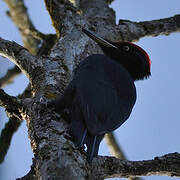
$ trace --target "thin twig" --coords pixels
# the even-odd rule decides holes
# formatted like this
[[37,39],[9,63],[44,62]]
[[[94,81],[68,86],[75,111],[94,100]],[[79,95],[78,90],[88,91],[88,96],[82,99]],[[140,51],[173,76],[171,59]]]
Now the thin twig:
[[1,132],[0,139],[0,165],[3,162],[9,148],[13,134],[15,133],[20,126],[21,124],[21,122],[18,118],[14,117],[10,117],[8,122],[6,123],[4,128]]
[[5,75],[5,77],[4,75],[1,79],[0,77],[0,88],[4,87],[4,86],[9,84],[12,83],[13,79],[21,73],[21,70],[16,66],[15,66],[11,69],[9,69]]

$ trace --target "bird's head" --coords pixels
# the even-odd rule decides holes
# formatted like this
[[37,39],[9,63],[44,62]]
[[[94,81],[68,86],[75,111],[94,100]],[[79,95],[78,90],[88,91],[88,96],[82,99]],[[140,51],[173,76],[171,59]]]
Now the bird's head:
[[99,46],[100,46],[104,53],[106,55],[112,59],[118,62],[124,66],[129,72],[134,80],[141,80],[145,78],[148,78],[151,74],[150,70],[151,62],[149,57],[147,53],[140,47],[132,43],[128,42],[123,42],[125,41],[119,42],[112,42],[108,40],[102,38],[91,32],[90,31],[83,28],[82,31],[92,39],[96,42],[97,42]]

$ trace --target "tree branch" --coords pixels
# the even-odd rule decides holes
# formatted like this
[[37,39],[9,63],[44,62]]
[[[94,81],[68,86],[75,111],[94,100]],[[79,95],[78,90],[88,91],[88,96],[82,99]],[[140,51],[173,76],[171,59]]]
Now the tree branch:
[[22,119],[20,114],[20,110],[24,108],[23,107],[21,103],[21,100],[13,96],[11,96],[5,93],[4,90],[0,89],[0,106],[4,107],[5,108],[7,112],[9,117],[15,116],[16,117],[21,120]]
[[37,31],[34,26],[32,22],[29,17],[28,12],[27,14],[27,9],[24,4],[23,0],[17,0],[19,1],[13,0],[4,0],[8,6],[9,8],[8,16],[9,14],[9,16],[16,25],[18,28],[21,34],[23,41],[25,49],[26,47],[33,55],[37,54],[39,48],[38,47],[41,42],[32,36],[31,31],[31,30],[36,31]]
[[[52,78],[53,75],[55,77],[58,76],[58,78],[60,73],[63,77],[62,79],[64,80],[66,76],[64,72],[67,72],[66,67],[64,70],[63,62],[61,61],[57,63],[57,59],[61,59],[59,58],[48,58],[42,58],[31,55],[25,48],[21,46],[14,42],[8,41],[1,38],[0,39],[0,55],[9,59],[19,67],[29,79],[32,86],[32,89],[33,93],[37,92],[37,89],[39,93],[41,89],[45,89],[45,87],[55,83],[57,80],[57,78]],[[61,68],[63,72],[62,73],[59,69]],[[45,76],[45,71],[47,74],[47,76]],[[56,70],[53,68],[57,68]]]
[[15,133],[21,124],[22,120],[21,122],[18,118],[14,117],[10,117],[8,122],[6,123],[4,128],[1,133],[0,138],[0,164],[3,162],[9,148],[13,134]]
[[9,84],[12,83],[13,79],[22,72],[21,71],[17,66],[12,67],[14,68],[8,70],[6,74],[6,75],[1,78],[0,79],[0,88],[4,87],[4,86]]
[[150,36],[154,37],[160,35],[168,35],[174,32],[180,32],[180,15],[175,15],[175,16],[167,18],[149,21],[138,22],[134,22],[127,20],[121,20],[119,21],[119,25],[117,26],[117,30],[119,30],[120,34],[119,34],[123,40],[130,41],[137,41],[141,38],[146,36]]
[[[34,83],[38,86],[37,90],[38,94],[42,88],[47,87],[46,92],[49,93],[50,88],[47,84],[51,85],[54,89],[53,93],[62,91],[62,87],[69,81],[68,77],[72,75],[72,71],[80,61],[90,54],[100,52],[99,48],[87,37],[80,32],[80,27],[85,25],[90,27],[92,22],[93,29],[98,31],[103,28],[107,30],[100,32],[106,36],[112,33],[112,31],[116,31],[113,36],[116,37],[117,32],[114,28],[115,24],[115,20],[109,9],[104,4],[104,0],[97,1],[95,0],[85,2],[93,3],[94,8],[91,12],[88,8],[84,13],[85,16],[81,16],[81,12],[68,1],[60,0],[45,0],[47,8],[50,14],[57,32],[59,39],[58,41],[52,50],[50,56],[43,60],[38,62],[40,67],[43,67],[43,75],[44,85],[38,82],[39,77],[35,72],[34,77],[36,76]],[[90,167],[87,162],[85,157],[73,143],[72,139],[66,131],[68,124],[50,109],[46,107],[38,107],[38,103],[32,103],[27,110],[26,118],[31,145],[35,155],[35,158],[33,162],[33,169],[37,179],[53,178],[62,179],[95,179]],[[136,176],[140,174],[131,174],[136,171],[135,166],[136,165],[139,171],[141,170],[144,161],[140,163],[128,161],[121,161],[115,158],[109,157],[105,157],[103,158],[99,157],[96,166],[93,162],[93,170],[98,178],[97,179],[101,179],[105,177],[116,177],[122,175],[123,177]],[[98,10],[103,6],[103,11],[97,11],[96,18],[92,17],[92,13],[96,8],[96,3],[98,3]],[[34,93],[34,100],[38,99],[37,93]],[[34,62],[40,60],[34,57]],[[21,50],[18,54],[25,51],[26,50]],[[111,17],[107,17],[109,13]],[[35,65],[31,62],[31,66]],[[107,20],[112,19],[112,22]],[[127,171],[132,173],[127,174]],[[9,57],[14,58],[12,55]],[[39,103],[41,105],[40,100]]]
[[34,57],[36,56],[33,56],[23,47],[14,42],[8,41],[1,38],[0,39],[0,55],[9,59],[10,60],[20,68],[29,79],[32,77],[34,68],[40,65],[41,61],[38,61],[38,58]]
[[20,95],[16,96],[20,99],[31,98],[32,97],[31,86],[31,85],[30,82],[22,94],[18,94]]
[[180,154],[178,153],[171,153],[160,157],[156,157],[152,160],[136,161],[130,161],[122,160],[112,157],[100,157],[96,158],[96,161],[93,161],[93,175],[94,173],[97,179],[108,178],[116,178],[114,177],[124,178],[140,176],[160,175],[163,176],[180,177]]
[[118,144],[116,139],[113,133],[109,133],[105,135],[105,140],[108,146],[108,147],[110,150],[111,155],[115,156],[115,157],[123,160],[126,159],[126,158],[123,152]]
[[[110,150],[111,155],[115,156],[117,158],[122,160],[126,160],[128,158],[126,158],[124,153],[120,147],[115,137],[114,133],[109,133],[105,135],[105,140],[108,146],[108,147]],[[142,180],[142,178],[134,177],[130,177],[127,179],[132,180]]]
[[[56,40],[56,35],[48,34],[46,35],[38,31],[34,26],[32,22],[29,17],[26,6],[24,4],[23,0],[17,0],[19,1],[13,0],[4,0],[7,4],[9,8],[9,10],[7,13],[8,15],[12,20],[18,28],[21,34],[23,40],[24,46],[24,47],[28,49],[32,54],[40,56],[43,55],[47,55],[54,44]],[[20,73],[17,69],[19,68],[17,67],[15,67],[12,71],[8,72],[7,76],[6,76],[0,80],[5,86],[6,82],[9,83],[14,77]],[[0,85],[1,87],[1,83],[0,81]]]
[[[20,126],[22,121],[18,118],[13,115],[12,112],[11,113],[6,109],[7,112],[10,117],[8,122],[6,123],[4,128],[1,132],[0,139],[0,164],[3,163],[5,157],[7,153],[10,146],[13,135],[18,129]],[[31,93],[30,86],[29,84],[28,86],[22,94],[18,95],[18,98],[29,98],[31,97]],[[6,106],[5,104],[8,103],[3,100],[7,98],[10,99],[15,97],[10,97],[2,91],[0,91],[0,98],[3,97],[2,104],[4,103],[4,106],[5,108]],[[9,110],[11,111],[13,110]],[[9,109],[9,106],[8,107]],[[19,113],[18,114],[19,116]]]

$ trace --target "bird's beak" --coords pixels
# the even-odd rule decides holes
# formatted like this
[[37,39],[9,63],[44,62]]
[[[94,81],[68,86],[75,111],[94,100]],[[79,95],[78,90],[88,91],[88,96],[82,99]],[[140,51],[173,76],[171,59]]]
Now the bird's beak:
[[98,36],[92,32],[89,31],[89,30],[82,28],[82,31],[88,36],[100,45],[103,46],[115,48],[117,49],[118,48],[106,40]]

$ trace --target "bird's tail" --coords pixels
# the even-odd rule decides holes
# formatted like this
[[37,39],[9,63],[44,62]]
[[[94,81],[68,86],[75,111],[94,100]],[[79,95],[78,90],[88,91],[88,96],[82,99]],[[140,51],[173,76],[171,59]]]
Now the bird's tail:
[[71,122],[70,126],[71,132],[74,138],[75,142],[78,146],[82,148],[84,145],[86,141],[87,135],[87,130],[85,126],[85,124],[83,120],[83,115],[79,106],[77,102],[77,98],[75,98],[72,104],[72,106],[70,110]]
[[105,134],[101,135],[94,136],[89,133],[88,134],[86,139],[87,151],[87,156],[88,162],[91,162],[93,158],[93,157],[97,156],[99,148],[100,143],[104,136],[104,135]]
[[74,138],[75,142],[79,147],[84,148],[85,143],[87,146],[87,158],[90,163],[95,155],[96,156],[98,153],[100,143],[104,136],[104,134],[95,136],[96,135],[92,135],[88,130],[85,124],[83,113],[82,113],[80,108],[77,102],[79,101],[75,98],[73,102],[73,104],[71,108],[71,124],[70,126],[71,132]]

